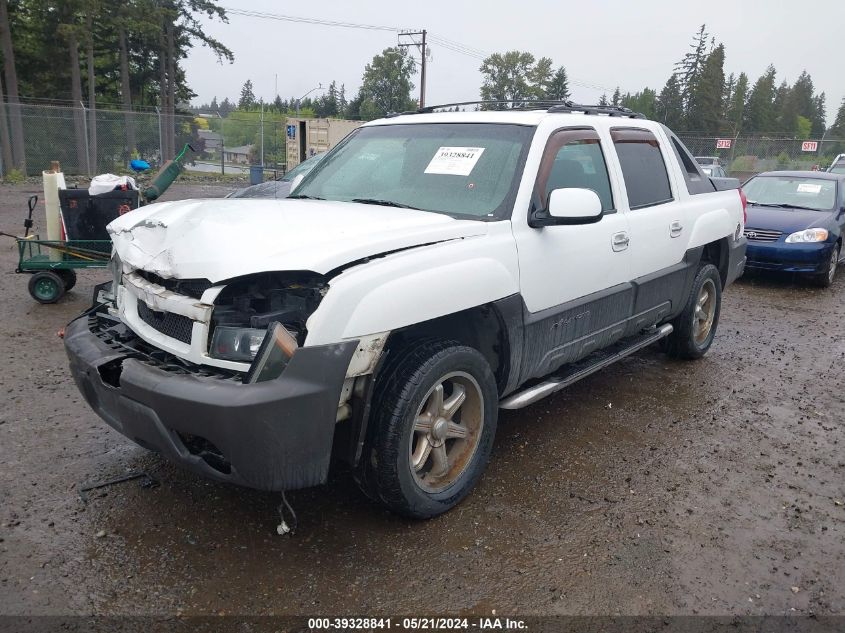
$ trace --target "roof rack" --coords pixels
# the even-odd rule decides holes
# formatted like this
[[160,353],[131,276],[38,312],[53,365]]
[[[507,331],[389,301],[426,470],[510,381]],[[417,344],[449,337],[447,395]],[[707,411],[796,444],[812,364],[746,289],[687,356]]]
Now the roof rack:
[[554,106],[547,110],[551,113],[576,112],[593,115],[605,115],[610,116],[643,119],[647,118],[643,114],[633,111],[628,108],[620,106],[587,105],[575,104],[571,102],[566,102],[562,104]]
[[466,106],[473,106],[510,105],[509,110],[545,110],[550,113],[581,113],[585,114],[644,119],[646,118],[643,114],[635,112],[627,108],[619,106],[586,105],[576,104],[570,101],[554,100],[479,100],[473,101],[457,102],[433,105],[424,107],[417,110],[398,113],[391,113],[386,116],[389,118],[404,115],[432,113],[439,109]]

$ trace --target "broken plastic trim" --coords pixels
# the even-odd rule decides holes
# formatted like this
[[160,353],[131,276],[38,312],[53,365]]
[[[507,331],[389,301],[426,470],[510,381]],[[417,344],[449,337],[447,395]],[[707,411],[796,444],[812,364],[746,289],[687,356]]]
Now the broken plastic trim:
[[245,384],[268,381],[279,377],[298,348],[298,343],[281,322],[273,322],[270,326],[253,363],[244,380]]

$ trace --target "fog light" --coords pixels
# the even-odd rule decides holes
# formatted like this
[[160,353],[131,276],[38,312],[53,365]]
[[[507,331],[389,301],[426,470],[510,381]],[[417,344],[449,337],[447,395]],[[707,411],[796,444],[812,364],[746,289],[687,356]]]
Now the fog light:
[[211,357],[222,359],[243,362],[251,362],[255,357],[267,333],[265,329],[223,327],[219,326],[215,328],[209,353]]

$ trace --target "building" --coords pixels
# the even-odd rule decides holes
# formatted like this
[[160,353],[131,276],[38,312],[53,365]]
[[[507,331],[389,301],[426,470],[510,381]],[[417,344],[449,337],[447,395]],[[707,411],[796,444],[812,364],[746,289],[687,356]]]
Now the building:
[[222,144],[223,139],[220,134],[209,130],[200,129],[197,132],[198,139],[203,142],[205,152],[215,152],[219,150]]
[[231,164],[250,164],[250,157],[254,150],[254,145],[243,145],[245,146],[228,147],[224,147],[224,162]]

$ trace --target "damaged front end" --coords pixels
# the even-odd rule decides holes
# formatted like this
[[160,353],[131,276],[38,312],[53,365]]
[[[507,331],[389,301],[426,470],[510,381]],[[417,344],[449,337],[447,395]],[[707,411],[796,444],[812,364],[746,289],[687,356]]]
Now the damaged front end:
[[[321,484],[327,477],[340,396],[347,381],[346,375],[358,341],[297,348],[277,377],[250,385],[246,380],[249,364],[237,363],[237,369],[194,363],[145,339],[118,316],[132,306],[137,314],[139,301],[155,312],[167,307],[179,311],[164,313],[184,317],[190,306],[183,295],[145,279],[153,287],[132,283],[117,287],[123,301],[119,309],[110,303],[111,288],[99,288],[100,305],[70,323],[66,329],[65,344],[73,378],[89,405],[111,426],[146,449],[153,450],[209,478],[266,490],[287,490]],[[213,330],[214,303],[205,304],[212,287],[202,292],[202,300],[192,299],[192,307],[200,312],[192,316],[208,315],[208,323],[193,321],[190,348],[197,338],[208,342],[208,331]],[[257,308],[229,313],[232,318],[265,314]],[[158,298],[151,309],[139,289]],[[148,326],[160,335],[172,338],[158,329],[162,324]],[[225,297],[222,305],[234,308]],[[238,291],[229,296],[237,303]]]

